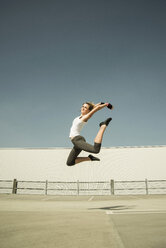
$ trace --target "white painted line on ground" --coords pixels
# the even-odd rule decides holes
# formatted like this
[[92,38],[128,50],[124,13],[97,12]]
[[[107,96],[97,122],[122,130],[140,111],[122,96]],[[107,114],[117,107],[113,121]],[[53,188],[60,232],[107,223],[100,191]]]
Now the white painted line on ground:
[[134,210],[118,211],[112,211],[110,210],[106,211],[106,214],[111,215],[111,214],[120,215],[135,214],[166,214],[166,210],[154,210],[148,209],[150,210],[146,209],[148,210]]
[[105,214],[114,214],[113,211],[109,210],[105,212],[107,213]]
[[51,197],[47,196],[44,198],[43,197],[43,201],[45,201],[56,200],[56,199],[61,197],[57,196],[49,196]]
[[93,196],[89,198],[88,201],[90,201],[95,197]]

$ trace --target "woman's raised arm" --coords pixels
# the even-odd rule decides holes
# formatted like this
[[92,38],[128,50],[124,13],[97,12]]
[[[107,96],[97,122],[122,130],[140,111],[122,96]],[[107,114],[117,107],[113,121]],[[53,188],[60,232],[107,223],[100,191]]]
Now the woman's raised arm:
[[86,122],[93,116],[93,114],[107,106],[108,106],[108,103],[104,103],[104,104],[99,103],[94,105],[96,106],[87,114],[82,117],[82,119],[85,123]]

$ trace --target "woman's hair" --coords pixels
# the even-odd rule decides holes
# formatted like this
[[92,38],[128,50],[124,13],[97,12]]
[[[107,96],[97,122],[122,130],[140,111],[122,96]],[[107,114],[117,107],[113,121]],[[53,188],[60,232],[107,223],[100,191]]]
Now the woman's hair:
[[89,110],[91,111],[95,106],[95,104],[91,102],[87,102],[85,103],[89,105]]

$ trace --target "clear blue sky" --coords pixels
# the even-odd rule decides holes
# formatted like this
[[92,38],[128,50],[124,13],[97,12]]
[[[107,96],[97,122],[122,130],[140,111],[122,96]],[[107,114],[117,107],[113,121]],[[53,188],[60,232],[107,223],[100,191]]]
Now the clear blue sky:
[[91,144],[98,130],[98,124],[110,115],[114,119],[104,135],[103,146],[107,147],[118,146],[166,145],[166,4],[166,0],[69,0],[29,0],[1,1],[0,14],[0,31],[1,35],[0,42],[0,147],[71,147],[72,145],[68,137],[70,128],[73,118],[79,115],[79,111],[83,102],[88,101],[98,102],[102,101],[111,102],[115,108],[112,112],[107,109],[101,110],[88,122],[82,133]]

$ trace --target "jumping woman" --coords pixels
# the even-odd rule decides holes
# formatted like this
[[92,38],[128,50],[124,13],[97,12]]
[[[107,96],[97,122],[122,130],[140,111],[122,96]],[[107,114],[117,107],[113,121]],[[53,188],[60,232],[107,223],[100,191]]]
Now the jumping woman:
[[74,146],[69,155],[67,160],[67,164],[68,166],[72,166],[78,163],[86,161],[99,161],[100,159],[90,154],[88,157],[78,157],[78,156],[82,150],[87,152],[94,153],[96,154],[100,152],[103,135],[106,129],[106,128],[112,119],[113,118],[109,118],[99,124],[99,130],[94,140],[94,145],[88,144],[83,136],[79,135],[83,127],[87,122],[93,115],[93,114],[102,109],[105,107],[107,107],[113,110],[113,106],[109,103],[100,103],[96,104],[96,105],[90,102],[87,102],[82,105],[81,110],[81,115],[77,117],[73,120],[72,126],[70,130],[70,134],[69,136]]

